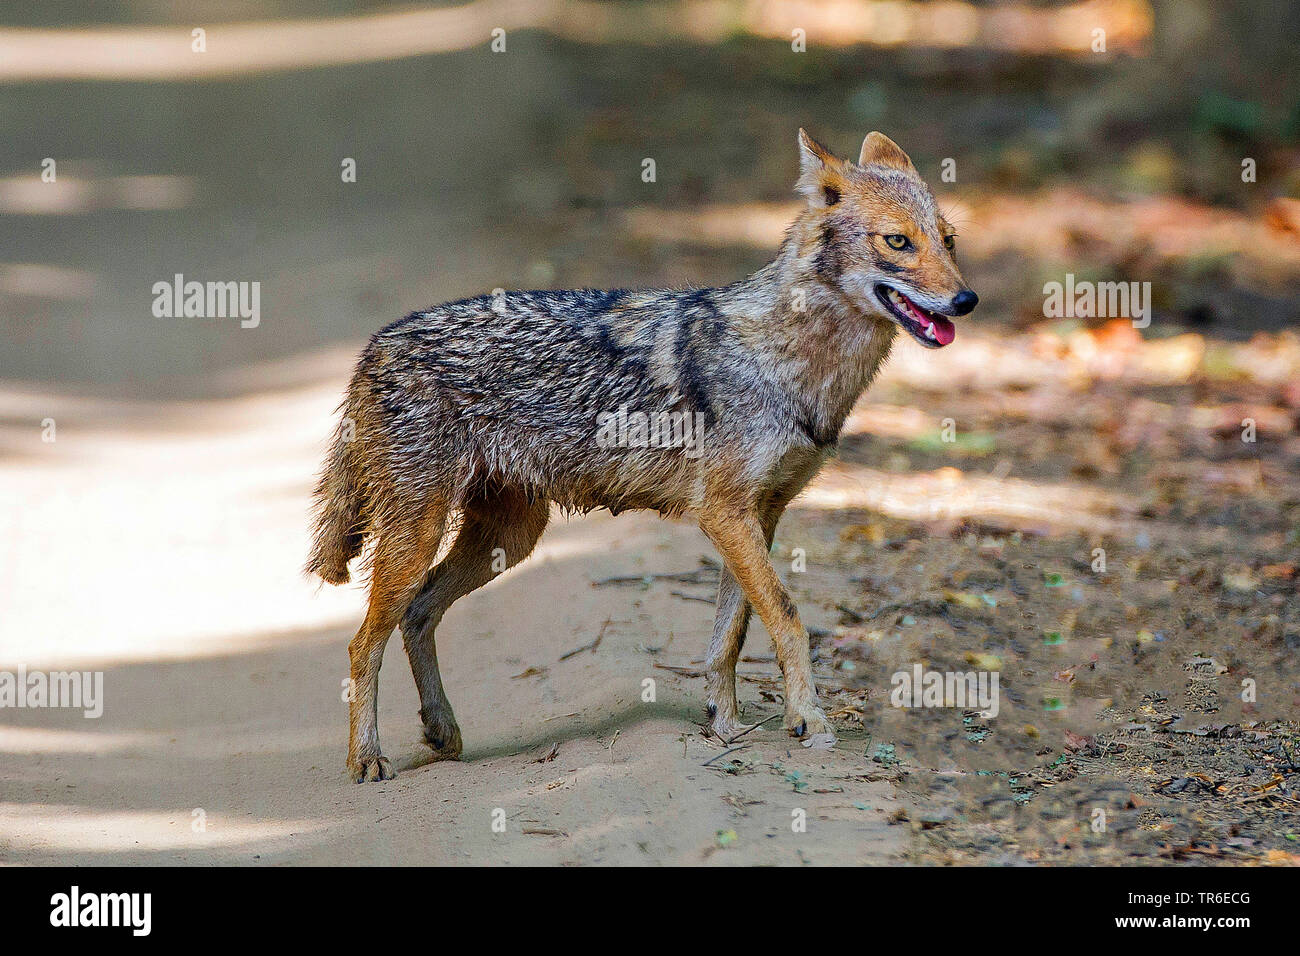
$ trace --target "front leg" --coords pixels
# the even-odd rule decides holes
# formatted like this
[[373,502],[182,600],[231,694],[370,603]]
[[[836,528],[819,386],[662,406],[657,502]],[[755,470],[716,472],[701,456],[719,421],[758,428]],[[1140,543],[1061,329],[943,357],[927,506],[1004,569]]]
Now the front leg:
[[[812,678],[809,639],[799,617],[797,609],[771,563],[768,554],[766,529],[758,514],[752,510],[738,511],[731,508],[705,509],[700,520],[701,527],[714,543],[744,594],[756,610],[772,637],[785,684],[785,727],[795,736],[810,734],[834,734],[829,722],[819,707]],[[731,687],[734,701],[734,676]]]
[[[713,733],[725,741],[743,730],[736,690],[736,667],[746,636],[751,616],[751,606],[729,566],[724,563],[720,576],[714,627],[706,658],[707,706]],[[784,509],[784,504],[773,504],[764,514],[764,536],[766,548],[770,552],[776,526]]]

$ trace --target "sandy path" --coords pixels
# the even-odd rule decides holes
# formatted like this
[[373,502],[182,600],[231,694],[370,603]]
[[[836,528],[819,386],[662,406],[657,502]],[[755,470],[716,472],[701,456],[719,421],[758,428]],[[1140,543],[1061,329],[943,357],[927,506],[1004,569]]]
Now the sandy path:
[[[591,581],[611,575],[690,570],[712,549],[695,527],[636,515],[555,521],[534,558],[455,606],[439,630],[443,672],[466,739],[463,762],[427,764],[419,736],[417,697],[399,638],[391,641],[381,680],[381,737],[400,774],[393,782],[357,787],[344,776],[346,646],[361,609],[356,589],[318,591],[299,578],[307,492],[341,380],[343,358],[321,384],[221,401],[171,406],[90,403],[6,393],[0,480],[5,498],[26,503],[8,514],[0,669],[91,668],[104,671],[105,713],[96,720],[67,709],[0,709],[0,861],[11,863],[790,863],[888,862],[902,855],[908,830],[885,822],[896,804],[892,785],[867,781],[866,742],[848,735],[834,752],[809,752],[776,730],[759,729],[737,757],[752,763],[737,775],[701,766],[721,750],[698,735],[703,681],[654,667],[654,661],[687,666],[704,651],[713,609],[672,596],[673,585],[592,588]],[[44,445],[28,423],[49,414],[59,421],[58,441]],[[747,716],[766,716],[776,708],[742,683]],[[599,648],[560,661],[562,655],[593,640],[605,625]],[[747,651],[767,654],[766,637],[757,626]],[[807,832],[793,832],[796,810],[807,812]],[[655,680],[655,702],[641,700],[645,679]],[[491,826],[498,807],[506,820],[503,834]]]

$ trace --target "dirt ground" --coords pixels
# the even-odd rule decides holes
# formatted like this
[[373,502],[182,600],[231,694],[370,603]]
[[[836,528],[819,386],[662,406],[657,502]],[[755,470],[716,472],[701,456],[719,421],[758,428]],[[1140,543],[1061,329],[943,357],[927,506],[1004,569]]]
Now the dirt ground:
[[[785,517],[773,552],[814,633],[819,681],[842,734],[834,751],[812,750],[765,726],[728,749],[703,735],[701,658],[711,623],[715,557],[696,527],[641,515],[556,520],[533,559],[456,605],[439,630],[440,661],[467,742],[461,763],[428,764],[419,738],[418,703],[399,639],[390,643],[381,686],[381,736],[400,773],[394,782],[357,787],[344,775],[346,645],[362,609],[359,589],[319,590],[299,576],[309,487],[350,355],[344,349],[257,370],[235,397],[177,404],[38,398],[62,427],[55,443],[7,447],[5,497],[29,503],[8,516],[7,538],[29,544],[5,554],[2,668],[104,670],[105,712],[96,720],[68,710],[4,710],[0,858],[9,863],[587,863],[1296,862],[1297,687],[1296,382],[1300,343],[1288,333],[1224,347],[1209,363],[1199,336],[1147,341],[1114,325],[1099,331],[964,329],[959,347],[936,355],[904,343],[850,421],[839,456]],[[987,721],[968,708],[892,708],[890,676],[917,663],[939,670],[999,670],[1001,712]],[[741,700],[751,721],[779,712],[781,690],[767,637],[756,622],[742,664]],[[6,420],[24,420],[37,400],[14,389],[4,394]],[[1239,440],[1241,416],[1258,419],[1257,443]],[[257,381],[305,380],[311,384],[258,390]],[[957,416],[957,441],[943,440],[943,418]],[[1241,701],[1244,679],[1254,679],[1256,701]]]
[[[723,748],[699,735],[700,684],[655,665],[691,662],[703,651],[712,611],[659,589],[595,588],[593,579],[694,568],[710,547],[697,528],[643,516],[557,521],[531,561],[455,607],[442,626],[439,656],[465,733],[464,761],[429,765],[419,737],[418,701],[399,638],[390,643],[381,684],[381,734],[400,777],[377,786],[354,786],[342,771],[348,709],[340,696],[348,642],[362,606],[360,591],[319,592],[299,576],[310,477],[347,364],[340,353],[328,385],[207,405],[95,407],[99,423],[68,427],[44,458],[7,461],[5,491],[32,503],[6,532],[32,540],[45,528],[40,547],[6,559],[3,667],[103,669],[105,712],[98,720],[67,710],[5,710],[0,728],[0,859],[7,863],[334,863],[339,864],[536,863],[857,863],[901,860],[907,840],[887,819],[898,807],[888,772],[863,759],[860,732],[833,753],[808,751],[782,735],[756,732],[744,766],[716,761]],[[241,489],[211,479],[214,455],[244,477]],[[52,637],[35,661],[25,637],[38,628]],[[63,421],[91,413],[72,402],[53,413]],[[792,832],[796,809],[806,812],[807,833]],[[107,510],[121,521],[110,526],[90,518]],[[645,680],[655,681],[654,702],[642,701]],[[506,832],[492,829],[499,807]],[[600,637],[597,648],[565,656]]]

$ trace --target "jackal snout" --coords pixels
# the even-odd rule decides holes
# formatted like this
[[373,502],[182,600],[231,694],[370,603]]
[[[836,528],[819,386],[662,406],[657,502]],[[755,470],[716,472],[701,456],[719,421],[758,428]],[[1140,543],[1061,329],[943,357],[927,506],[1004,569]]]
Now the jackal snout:
[[817,219],[818,230],[835,261],[827,263],[823,271],[863,312],[895,322],[924,346],[934,348],[949,344],[955,337],[954,317],[970,314],[979,298],[966,284],[956,263],[956,231],[937,209],[934,197],[903,150],[880,132],[869,133],[856,163],[838,159],[801,129],[800,136],[802,171],[799,188],[810,205],[807,214]]

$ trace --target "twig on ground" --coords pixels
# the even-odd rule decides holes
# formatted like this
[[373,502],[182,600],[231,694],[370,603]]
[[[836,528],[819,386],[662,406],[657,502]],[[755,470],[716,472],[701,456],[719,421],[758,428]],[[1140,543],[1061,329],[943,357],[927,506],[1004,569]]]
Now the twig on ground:
[[575,649],[568,651],[560,656],[559,661],[563,661],[585,651],[589,650],[594,653],[603,639],[606,630],[612,621],[612,618],[606,618],[599,631],[594,641]]
[[725,742],[729,746],[758,727],[772,720],[781,715],[781,712],[776,712],[750,726]]
[[702,767],[706,767],[723,757],[740,750],[748,748],[750,744],[743,744],[743,745],[732,747],[719,753],[701,765]]
[[600,587],[609,585],[622,586],[642,585],[657,581],[671,581],[684,584],[715,584],[719,570],[719,565],[710,559],[701,557],[701,567],[685,572],[656,573],[645,575],[635,575],[617,576],[591,581],[593,587]]
[[704,676],[704,671],[699,669],[678,666],[661,663],[656,661],[652,666],[656,668],[670,671],[685,677],[698,678]]
[[712,598],[687,594],[683,592],[674,590],[670,592],[671,596],[679,598],[683,600],[701,602],[699,603],[713,604],[714,600]]

